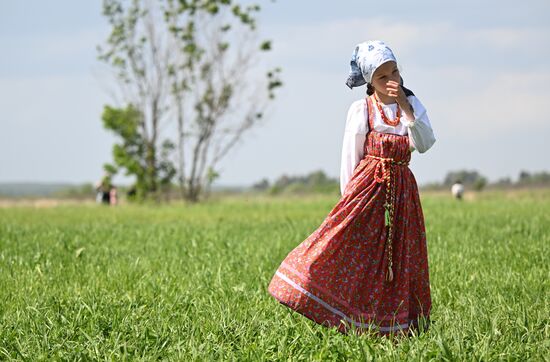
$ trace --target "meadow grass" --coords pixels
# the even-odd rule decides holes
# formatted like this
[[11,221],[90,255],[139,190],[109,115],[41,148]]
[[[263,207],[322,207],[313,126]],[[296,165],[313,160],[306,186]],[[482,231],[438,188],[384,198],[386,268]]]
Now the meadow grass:
[[426,223],[432,296],[432,325],[427,333],[397,340],[369,335],[344,335],[319,325],[281,305],[267,293],[267,286],[277,267],[288,252],[315,230],[338,200],[338,196],[272,198],[268,197],[227,198],[196,205],[130,206],[111,208],[93,205],[73,205],[42,209],[14,207],[0,209],[0,359],[37,360],[294,360],[298,361],[383,360],[519,360],[547,360],[550,354],[549,289],[550,191],[534,191],[529,193],[486,192],[458,203],[445,195],[421,194]]

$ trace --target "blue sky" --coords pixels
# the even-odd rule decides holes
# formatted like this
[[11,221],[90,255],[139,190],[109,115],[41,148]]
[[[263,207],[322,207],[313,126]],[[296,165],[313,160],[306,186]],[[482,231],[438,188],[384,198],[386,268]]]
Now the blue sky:
[[[465,168],[479,171],[493,180],[503,177],[516,178],[520,170],[550,170],[547,139],[550,132],[550,118],[547,105],[550,98],[550,26],[547,18],[550,8],[549,1],[463,1],[459,2],[419,1],[370,2],[364,1],[286,1],[264,2],[258,25],[263,36],[273,40],[274,49],[269,55],[269,63],[283,67],[283,86],[265,123],[252,131],[221,163],[220,185],[249,185],[265,177],[272,180],[283,174],[304,174],[319,168],[335,178],[339,173],[341,144],[347,110],[352,101],[363,96],[364,88],[349,90],[344,84],[349,68],[349,59],[355,44],[368,39],[383,39],[392,47],[398,59],[406,85],[414,91],[426,107],[437,138],[436,144],[425,154],[414,153],[411,167],[419,183],[442,180],[448,171]],[[100,115],[104,104],[112,102],[101,80],[101,66],[96,59],[95,47],[105,39],[110,30],[101,15],[101,1],[38,1],[0,2],[0,125],[0,182],[21,181],[45,181],[91,182],[100,177],[102,164],[109,161],[113,137],[101,127]]]

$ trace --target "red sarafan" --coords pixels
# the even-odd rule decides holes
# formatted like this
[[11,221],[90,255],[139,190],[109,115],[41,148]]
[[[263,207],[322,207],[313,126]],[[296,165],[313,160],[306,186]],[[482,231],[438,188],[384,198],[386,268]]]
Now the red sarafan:
[[369,130],[364,147],[365,155],[357,166],[341,198],[322,223],[310,236],[289,253],[278,268],[268,287],[268,292],[280,302],[317,323],[330,327],[337,327],[340,332],[347,333],[352,329],[357,332],[373,331],[383,334],[407,333],[414,329],[428,328],[431,302],[427,250],[424,220],[416,181],[412,172],[407,166],[411,157],[408,135],[376,132],[372,124],[374,108],[370,96],[366,102],[369,114]]

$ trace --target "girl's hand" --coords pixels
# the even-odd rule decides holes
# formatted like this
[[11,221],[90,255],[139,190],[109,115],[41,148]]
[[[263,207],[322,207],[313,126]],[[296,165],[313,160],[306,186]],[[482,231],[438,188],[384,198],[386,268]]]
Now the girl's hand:
[[413,109],[409,102],[403,89],[399,83],[394,81],[388,81],[386,84],[388,96],[395,98],[399,106],[404,112],[408,119],[414,120]]
[[398,104],[402,107],[408,101],[404,91],[403,89],[398,82],[392,81],[388,81],[386,84],[388,95],[388,96],[393,97],[395,98]]

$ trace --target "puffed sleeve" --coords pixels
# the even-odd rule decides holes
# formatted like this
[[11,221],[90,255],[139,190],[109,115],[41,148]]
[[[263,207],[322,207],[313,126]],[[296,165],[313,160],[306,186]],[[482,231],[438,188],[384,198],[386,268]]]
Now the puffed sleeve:
[[432,147],[435,142],[435,136],[433,131],[425,108],[416,96],[409,96],[408,98],[410,103],[413,108],[415,119],[412,121],[405,119],[405,124],[408,129],[409,138],[411,150],[417,149],[422,154]]
[[343,139],[343,143],[341,157],[340,186],[341,195],[343,195],[347,184],[351,178],[352,175],[355,168],[363,157],[364,151],[364,143],[366,138],[367,128],[367,124],[364,100],[353,102],[348,111],[345,130]]

